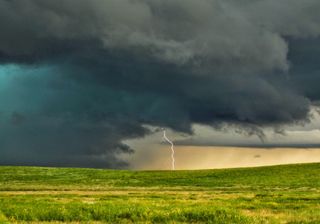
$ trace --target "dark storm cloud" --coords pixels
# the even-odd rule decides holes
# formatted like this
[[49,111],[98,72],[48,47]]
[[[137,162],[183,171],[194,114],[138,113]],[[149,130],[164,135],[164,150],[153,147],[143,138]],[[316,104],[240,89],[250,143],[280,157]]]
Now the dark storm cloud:
[[315,144],[309,143],[294,143],[296,142],[290,143],[267,143],[263,142],[257,143],[238,143],[240,142],[232,143],[226,143],[216,142],[208,140],[195,140],[191,138],[190,139],[175,141],[175,145],[186,146],[199,146],[224,147],[229,147],[250,148],[270,149],[279,148],[284,148],[299,149],[303,148],[307,149],[314,148],[318,149],[320,148],[320,144],[316,143]]
[[[116,159],[116,153],[133,151],[121,141],[128,139],[142,137],[150,132],[142,124],[170,127],[181,132],[191,133],[192,123],[206,124],[216,128],[226,125],[238,126],[248,134],[257,134],[263,138],[261,127],[268,126],[278,127],[285,124],[307,121],[310,105],[320,98],[317,89],[312,83],[318,79],[318,68],[312,69],[317,59],[310,60],[303,54],[320,55],[315,48],[320,31],[319,0],[268,1],[246,0],[238,1],[146,0],[58,0],[54,1],[38,0],[2,0],[0,4],[0,59],[3,70],[10,64],[21,65],[19,69],[11,69],[13,74],[4,77],[6,83],[1,91],[1,124],[0,133],[1,163],[114,167],[126,165]],[[295,68],[297,62],[302,65]]]

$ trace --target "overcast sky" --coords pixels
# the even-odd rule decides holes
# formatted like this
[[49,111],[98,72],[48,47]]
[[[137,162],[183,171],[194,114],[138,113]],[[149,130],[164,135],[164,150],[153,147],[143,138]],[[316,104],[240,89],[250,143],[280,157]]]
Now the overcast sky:
[[152,150],[152,137],[159,128],[167,128],[176,144],[181,146],[214,146],[270,148],[274,147],[305,148],[318,148],[319,138],[320,66],[320,0],[145,0],[28,0],[2,0],[0,7],[0,164],[14,165],[79,166],[83,167],[128,168],[131,162],[118,155],[132,155],[142,145],[131,143],[137,139],[151,145],[143,146]]

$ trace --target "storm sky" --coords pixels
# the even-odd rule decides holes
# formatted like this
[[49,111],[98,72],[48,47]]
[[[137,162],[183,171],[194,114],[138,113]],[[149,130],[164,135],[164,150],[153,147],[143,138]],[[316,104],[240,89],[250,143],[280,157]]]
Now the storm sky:
[[[320,103],[320,0],[107,0],[1,0],[0,5],[0,165],[13,165],[77,166],[84,167],[122,168],[130,166],[126,161],[120,158],[120,154],[132,154],[137,149],[129,140],[146,139],[161,127],[169,129],[184,139],[177,140],[178,145],[188,145],[264,147],[318,147],[319,131],[318,107]],[[223,138],[217,133],[228,133]]]

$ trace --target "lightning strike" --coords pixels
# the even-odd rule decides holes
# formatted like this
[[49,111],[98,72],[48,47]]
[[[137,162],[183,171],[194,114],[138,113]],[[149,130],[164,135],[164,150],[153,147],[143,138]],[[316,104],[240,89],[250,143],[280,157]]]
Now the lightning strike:
[[166,135],[166,131],[164,129],[163,131],[163,137],[165,140],[166,141],[170,144],[171,144],[171,150],[172,154],[171,152],[172,166],[172,170],[175,170],[175,161],[174,154],[175,156],[174,146],[173,142],[169,139],[168,139]]

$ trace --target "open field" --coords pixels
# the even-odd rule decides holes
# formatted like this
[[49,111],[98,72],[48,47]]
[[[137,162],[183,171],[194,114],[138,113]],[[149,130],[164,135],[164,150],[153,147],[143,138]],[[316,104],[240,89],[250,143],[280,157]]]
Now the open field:
[[320,164],[302,164],[300,165],[290,165],[254,168],[191,171],[123,171],[68,168],[7,167],[0,167],[0,223],[37,223],[41,222],[102,223],[264,223],[320,223]]

